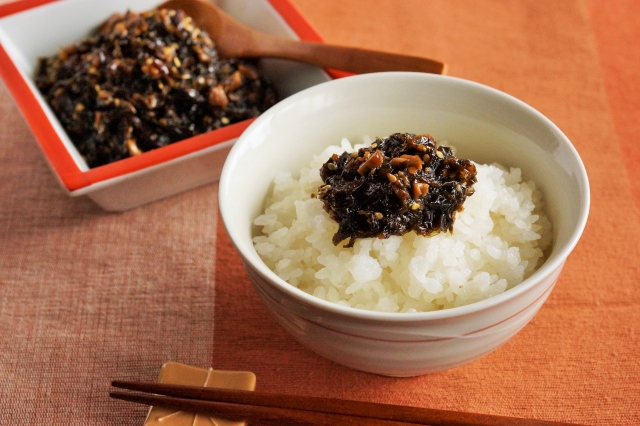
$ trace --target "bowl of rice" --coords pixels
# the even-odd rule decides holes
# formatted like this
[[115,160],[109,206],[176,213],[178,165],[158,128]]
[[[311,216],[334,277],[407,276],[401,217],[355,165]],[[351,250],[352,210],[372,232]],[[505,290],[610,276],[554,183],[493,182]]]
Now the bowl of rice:
[[[589,207],[589,185],[584,165],[570,141],[552,122],[530,106],[506,94],[483,85],[451,77],[412,73],[380,73],[342,78],[303,91],[270,108],[246,130],[234,146],[223,168],[219,191],[221,215],[227,231],[239,253],[256,292],[279,323],[301,343],[326,358],[355,369],[388,376],[413,376],[457,367],[490,353],[511,338],[531,320],[549,295],[571,250],[575,247],[586,224]],[[373,150],[388,137],[400,133],[427,135],[437,142],[439,152],[450,152],[473,163],[476,179],[450,229],[433,233],[416,232],[332,241],[341,226],[325,203],[323,165],[343,155],[348,159]],[[384,217],[381,213],[358,211],[373,222]],[[389,178],[390,182],[404,176],[401,172]],[[419,202],[420,191],[412,195]]]

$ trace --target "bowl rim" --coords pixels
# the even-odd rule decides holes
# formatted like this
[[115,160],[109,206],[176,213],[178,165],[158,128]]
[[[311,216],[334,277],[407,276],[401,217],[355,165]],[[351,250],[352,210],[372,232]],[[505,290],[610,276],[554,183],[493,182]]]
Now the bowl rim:
[[[163,165],[173,160],[237,138],[256,118],[252,118],[146,152],[141,155],[120,160],[105,165],[84,170],[79,166],[59,135],[46,113],[48,106],[35,86],[31,87],[32,77],[24,73],[13,60],[8,47],[3,45],[1,33],[0,36],[0,77],[19,111],[29,126],[50,167],[63,188],[68,192],[72,192],[121,177],[132,175],[155,166]],[[297,7],[289,0],[265,0],[301,40],[323,43],[324,39]],[[0,34],[2,19],[38,8],[61,7],[73,7],[72,3],[49,0],[18,0],[0,5]],[[337,73],[327,70],[331,78],[341,77]],[[157,0],[158,5],[162,0]]]
[[[302,303],[337,315],[365,320],[390,321],[405,323],[428,320],[437,320],[468,315],[499,305],[529,290],[562,266],[580,239],[587,222],[590,205],[590,188],[586,169],[578,152],[566,135],[550,120],[536,109],[511,95],[486,85],[457,77],[409,72],[385,72],[359,75],[325,82],[297,93],[273,106],[248,127],[235,144],[225,161],[219,184],[219,206],[224,227],[233,244],[245,263],[245,268],[250,264],[252,269],[271,285]],[[249,143],[253,131],[259,128],[263,122],[303,98],[326,90],[328,85],[340,87],[349,85],[356,79],[361,80],[394,79],[422,80],[421,82],[436,82],[443,81],[486,92],[490,96],[499,97],[525,110],[552,130],[575,158],[577,162],[576,176],[579,185],[583,188],[577,221],[566,243],[551,258],[546,260],[532,275],[514,287],[498,295],[462,306],[433,311],[409,313],[372,311],[339,305],[319,298],[301,290],[282,279],[264,263],[251,244],[252,253],[247,251],[246,245],[236,243],[241,240],[236,227],[228,225],[233,215],[225,199],[232,196],[229,187],[234,165],[238,164],[243,146]]]

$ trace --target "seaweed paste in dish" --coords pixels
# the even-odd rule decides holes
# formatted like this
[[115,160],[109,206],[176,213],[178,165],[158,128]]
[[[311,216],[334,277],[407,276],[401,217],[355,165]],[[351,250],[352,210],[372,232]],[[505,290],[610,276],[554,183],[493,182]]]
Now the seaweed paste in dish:
[[259,115],[276,102],[276,93],[272,84],[260,75],[254,60],[219,59],[213,40],[181,11],[162,9],[139,13],[128,12],[111,16],[99,29],[96,34],[63,49],[54,57],[40,59],[35,78],[37,86],[89,167],[96,167],[129,157]]
[[383,139],[379,138],[368,147],[360,148],[357,152],[334,154],[322,167],[320,172],[324,185],[319,189],[318,196],[324,203],[325,209],[340,226],[332,242],[336,244],[349,237],[349,242],[345,247],[352,247],[357,238],[386,238],[392,235],[400,235],[412,231],[425,236],[452,230],[456,212],[461,211],[466,197],[473,194],[473,185],[476,181],[476,167],[471,161],[454,157],[451,148],[437,145],[431,135],[418,135],[403,133],[397,133]]

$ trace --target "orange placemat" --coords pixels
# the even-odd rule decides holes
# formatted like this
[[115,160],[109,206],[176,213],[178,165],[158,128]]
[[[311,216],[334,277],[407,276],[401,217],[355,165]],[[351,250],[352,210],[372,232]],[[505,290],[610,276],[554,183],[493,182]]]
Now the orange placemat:
[[450,75],[475,80],[516,96],[543,112],[567,134],[581,154],[591,180],[592,208],[588,226],[547,303],[533,321],[511,341],[485,358],[453,370],[415,378],[387,378],[351,370],[328,361],[302,347],[275,322],[256,296],[222,227],[218,234],[218,264],[227,266],[217,269],[213,364],[221,368],[250,369],[258,375],[258,389],[424,406],[428,407],[593,424],[640,424],[640,363],[637,352],[640,347],[640,295],[637,242],[640,238],[640,226],[634,200],[640,203],[636,190],[638,151],[632,132],[640,130],[635,114],[616,102],[629,93],[615,77],[614,58],[619,66],[636,64],[639,56],[629,59],[634,40],[612,30],[616,21],[640,13],[640,4],[626,1],[627,10],[617,9],[592,19],[590,6],[597,10],[604,2],[535,0],[515,2],[381,1],[354,2],[295,0],[329,42],[437,57],[450,64]]

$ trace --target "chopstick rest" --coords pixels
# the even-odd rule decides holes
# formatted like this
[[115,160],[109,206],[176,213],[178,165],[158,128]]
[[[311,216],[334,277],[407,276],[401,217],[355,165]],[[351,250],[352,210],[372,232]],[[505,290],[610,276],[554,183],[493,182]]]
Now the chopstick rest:
[[[228,371],[199,368],[176,362],[167,362],[161,368],[158,380],[158,384],[166,384],[221,388],[254,391],[256,384],[256,377],[254,373],[242,371]],[[246,422],[221,419],[205,414],[195,414],[191,412],[154,404],[149,412],[143,426],[244,426]]]

